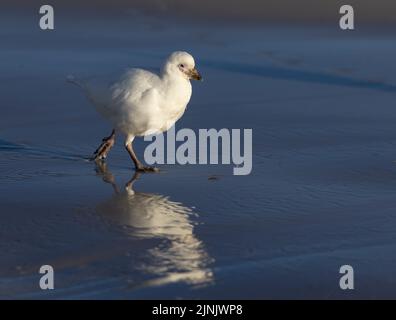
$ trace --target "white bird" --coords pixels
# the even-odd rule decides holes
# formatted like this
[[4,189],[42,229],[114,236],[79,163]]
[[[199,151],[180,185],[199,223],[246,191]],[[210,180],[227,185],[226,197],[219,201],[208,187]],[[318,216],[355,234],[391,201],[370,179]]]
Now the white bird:
[[187,52],[178,51],[172,53],[166,60],[159,75],[143,69],[128,69],[116,82],[101,84],[94,81],[85,81],[69,75],[68,80],[82,88],[85,94],[101,115],[111,122],[113,130],[110,136],[103,139],[102,143],[94,153],[94,160],[102,160],[106,158],[115,141],[116,132],[121,132],[126,136],[125,147],[134,163],[136,171],[149,172],[158,170],[157,168],[144,166],[138,159],[133,149],[132,144],[135,137],[161,133],[167,131],[183,114],[190,100],[192,92],[191,79],[202,80],[201,76],[195,68],[194,58]]

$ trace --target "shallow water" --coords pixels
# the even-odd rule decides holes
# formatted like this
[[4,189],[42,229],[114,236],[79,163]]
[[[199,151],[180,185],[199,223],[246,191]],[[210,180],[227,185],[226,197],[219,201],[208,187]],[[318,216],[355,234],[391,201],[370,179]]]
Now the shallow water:
[[[0,122],[0,235],[0,298],[11,298],[359,298],[395,298],[396,166],[396,113],[395,109],[396,85],[396,41],[385,34],[355,32],[352,37],[325,27],[318,28],[195,26],[141,19],[103,23],[93,18],[72,25],[68,15],[59,16],[59,26],[54,33],[44,33],[32,28],[29,20],[23,20],[10,34],[1,29],[0,74],[1,117]],[[136,176],[120,140],[104,165],[97,167],[86,159],[111,129],[93,110],[80,92],[65,82],[66,74],[97,75],[135,65],[149,68],[158,67],[165,56],[176,48],[193,52],[205,81],[193,84],[193,99],[176,128],[253,128],[253,172],[248,176],[233,176],[230,165],[163,165],[161,173]],[[346,292],[339,289],[339,266],[351,264],[355,271],[355,290]],[[51,264],[55,270],[55,291],[39,290],[39,266]],[[137,141],[137,153],[142,154],[146,143]]]

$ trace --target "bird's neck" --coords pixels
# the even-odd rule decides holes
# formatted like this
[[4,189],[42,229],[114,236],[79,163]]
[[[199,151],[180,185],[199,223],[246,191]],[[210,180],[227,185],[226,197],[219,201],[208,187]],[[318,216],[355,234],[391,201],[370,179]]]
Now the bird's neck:
[[190,80],[179,75],[164,74],[161,78],[162,78],[164,91],[166,94],[174,97],[177,102],[178,100],[180,104],[187,104],[191,96],[192,88]]
[[190,82],[190,80],[186,77],[182,75],[178,74],[168,73],[166,72],[161,74],[161,78],[164,83],[168,85],[191,85]]

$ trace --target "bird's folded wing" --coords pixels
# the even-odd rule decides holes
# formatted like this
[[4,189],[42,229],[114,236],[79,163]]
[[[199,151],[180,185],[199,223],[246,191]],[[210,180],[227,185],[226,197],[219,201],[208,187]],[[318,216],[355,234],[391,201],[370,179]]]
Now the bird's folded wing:
[[137,104],[148,92],[152,93],[152,89],[156,87],[160,81],[158,76],[151,72],[141,69],[128,69],[120,76],[93,77],[84,79],[80,79],[73,77],[73,81],[68,80],[74,83],[81,87],[88,98],[94,105],[98,112],[107,117],[117,113],[117,109],[121,108],[127,101],[130,104]]

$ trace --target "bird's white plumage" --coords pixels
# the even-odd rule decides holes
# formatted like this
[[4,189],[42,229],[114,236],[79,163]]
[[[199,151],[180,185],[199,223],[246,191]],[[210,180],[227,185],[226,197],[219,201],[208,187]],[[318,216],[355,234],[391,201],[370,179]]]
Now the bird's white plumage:
[[98,112],[111,122],[115,129],[124,133],[127,137],[127,142],[132,141],[134,137],[160,133],[167,130],[182,116],[191,97],[192,89],[188,74],[184,70],[194,70],[195,64],[193,57],[189,53],[177,51],[171,54],[165,62],[159,75],[142,69],[128,69],[115,82],[102,82],[94,79],[86,80],[80,80],[73,77],[68,79],[81,87]]

